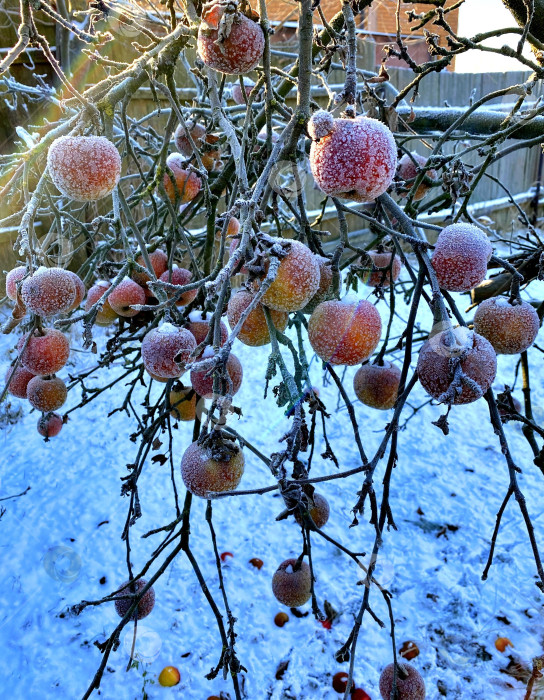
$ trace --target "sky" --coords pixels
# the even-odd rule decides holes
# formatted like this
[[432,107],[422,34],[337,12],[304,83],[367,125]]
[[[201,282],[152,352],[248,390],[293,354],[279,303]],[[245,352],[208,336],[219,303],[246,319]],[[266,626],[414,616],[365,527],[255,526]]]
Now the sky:
[[[516,25],[510,12],[504,6],[500,0],[466,0],[460,9],[459,26],[459,35],[464,36],[473,36],[477,33]],[[456,59],[456,72],[493,72],[523,69],[522,65],[515,60],[495,54],[470,51]],[[490,46],[501,46],[505,44],[515,47],[520,35],[504,35],[495,40],[489,40],[486,44]]]

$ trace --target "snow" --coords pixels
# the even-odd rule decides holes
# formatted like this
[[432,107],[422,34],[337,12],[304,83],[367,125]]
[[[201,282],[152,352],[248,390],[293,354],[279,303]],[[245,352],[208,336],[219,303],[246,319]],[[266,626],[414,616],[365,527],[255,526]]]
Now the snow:
[[207,321],[211,318],[212,314],[196,309],[194,309],[188,314],[188,318],[190,322],[198,322]]
[[[445,409],[427,404],[424,390],[418,384],[409,404],[421,407],[399,434],[399,459],[392,478],[391,508],[399,531],[387,531],[374,576],[392,591],[398,645],[413,639],[422,653],[411,662],[424,676],[429,700],[442,697],[437,683],[451,700],[523,699],[524,684],[503,672],[511,659],[523,669],[543,648],[542,596],[535,585],[535,566],[519,510],[512,499],[506,510],[489,579],[481,581],[497,512],[508,486],[508,471],[483,400],[451,409],[449,437],[431,424]],[[59,436],[45,443],[36,432],[37,414],[15,398],[1,405],[0,499],[31,489],[26,495],[1,503],[7,509],[0,522],[4,568],[0,594],[2,696],[14,698],[73,700],[82,696],[102,659],[94,641],[104,641],[119,621],[113,603],[86,609],[77,618],[64,615],[67,606],[113,593],[127,578],[125,543],[121,539],[129,501],[120,497],[121,482],[139,447],[128,439],[137,427],[135,416],[112,412],[124,397],[124,381],[73,414]],[[348,667],[334,661],[334,652],[346,641],[362,597],[361,572],[350,559],[317,535],[312,536],[318,602],[328,601],[341,614],[327,630],[310,615],[298,619],[273,598],[270,579],[283,560],[300,556],[301,531],[292,519],[275,521],[284,507],[276,491],[260,496],[242,496],[213,500],[213,520],[220,550],[235,554],[222,565],[225,584],[236,623],[238,655],[246,669],[246,698],[339,700],[331,685],[332,674]],[[229,678],[204,679],[222,652],[214,618],[186,557],[181,553],[155,585],[156,603],[153,612],[138,624],[136,651],[146,662],[126,673],[133,634],[131,623],[122,631],[120,649],[110,657],[99,697],[132,700],[142,697],[145,669],[147,697],[205,699],[222,691],[233,694]],[[259,349],[236,343],[234,350],[244,366],[246,376],[234,403],[244,409],[242,417],[230,417],[231,425],[266,454],[278,449],[278,441],[290,424],[271,393],[263,400],[264,372],[270,346]],[[139,482],[143,516],[130,531],[134,570],[139,572],[162,537],[140,538],[148,530],[171,522],[176,516],[168,463],[152,462],[149,456]],[[325,532],[354,551],[370,551],[375,530],[362,518],[359,527],[349,528],[362,477],[358,475],[318,485],[332,508]],[[392,660],[387,611],[379,593],[373,589],[370,601],[387,628],[382,629],[365,614],[355,665],[355,682],[377,700],[380,671]],[[347,414],[332,382],[323,385],[321,363],[313,356],[310,375],[328,409],[327,432],[343,471],[360,464]],[[520,483],[542,547],[541,476],[518,424],[510,422],[504,427],[518,467]],[[190,542],[210,590],[223,611],[203,499],[193,499]],[[366,451],[373,454],[392,415],[354,404]],[[247,450],[243,490],[275,483],[266,466]],[[61,377],[93,368],[97,356],[81,350],[81,330],[74,329],[71,341],[74,351]],[[178,462],[192,439],[192,423],[180,423],[173,436],[176,484],[184,497]],[[542,423],[543,382],[538,351],[529,351],[536,421]],[[496,388],[513,384],[516,357],[500,356]],[[165,665],[175,665],[181,673],[181,684],[167,691],[155,682]],[[333,462],[316,457],[325,449],[322,438],[316,448],[311,477],[335,472]],[[1,336],[0,347],[5,367],[13,356],[14,336]],[[496,636],[506,636],[515,644],[502,655],[494,647]],[[103,351],[112,329],[95,329],[99,352]],[[146,389],[137,386],[132,403],[140,414]],[[125,370],[117,361],[102,379],[103,385]],[[279,610],[287,612],[290,620],[280,629],[272,621]],[[345,387],[353,400],[352,379],[357,368],[346,369]],[[400,328],[408,312],[400,297],[396,304]],[[71,391],[64,411],[80,402],[79,388]],[[290,662],[281,681],[274,678],[279,662]],[[383,462],[376,473],[375,488],[381,490]],[[265,563],[259,571],[248,562],[257,556]],[[157,399],[164,386],[152,386],[152,399]],[[418,320],[428,329],[431,316],[423,314]],[[542,296],[542,284],[533,293]]]

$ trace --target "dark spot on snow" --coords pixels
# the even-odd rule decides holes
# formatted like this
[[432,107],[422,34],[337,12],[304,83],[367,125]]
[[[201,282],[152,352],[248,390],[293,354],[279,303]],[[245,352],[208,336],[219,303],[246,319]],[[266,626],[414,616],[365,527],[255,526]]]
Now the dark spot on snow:
[[492,656],[486,649],[483,645],[477,645],[476,651],[476,655],[478,659],[479,658],[483,661],[489,661],[493,658]]
[[278,665],[275,676],[277,680],[281,680],[286,672],[290,662],[287,660],[288,661],[283,661]]
[[[507,617],[505,616],[496,616],[496,619],[502,623],[506,625],[510,625],[511,623]],[[527,612],[526,610],[525,612]]]

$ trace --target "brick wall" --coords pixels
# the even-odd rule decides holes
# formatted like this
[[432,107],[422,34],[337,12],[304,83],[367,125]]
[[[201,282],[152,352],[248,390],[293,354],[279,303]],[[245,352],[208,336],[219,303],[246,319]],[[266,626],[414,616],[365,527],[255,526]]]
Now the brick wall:
[[[389,34],[396,34],[396,16],[397,0],[375,0],[367,11],[364,25],[367,30]],[[406,12],[412,9],[416,14],[426,13],[433,7],[424,3],[407,3],[401,2],[400,20],[401,22],[401,30],[403,34],[422,34],[424,30],[420,29],[415,32],[411,32],[410,28],[418,23],[417,21],[413,22],[409,22]],[[446,15],[446,19],[454,31],[457,31],[458,25],[458,9],[456,9]],[[429,23],[425,28],[434,33],[444,36],[445,30]],[[450,0],[445,5],[446,8],[454,3]]]
[[[374,0],[370,8],[366,9],[362,25],[366,30],[392,35],[396,34],[396,14],[397,0]],[[268,0],[267,7],[269,19],[275,21],[295,21],[298,15],[298,4],[296,0]],[[423,3],[409,3],[401,2],[401,27],[403,34],[410,34],[410,27],[418,22],[409,23],[406,14],[407,10],[412,10],[418,14],[428,12],[433,6]],[[341,11],[342,5],[341,0],[321,0],[320,6],[327,20],[331,19],[337,12]],[[447,20],[456,32],[458,27],[458,8],[447,14]],[[427,29],[442,36],[445,34],[444,30],[433,25],[427,25]],[[455,0],[448,0],[445,5],[446,8],[453,4]],[[423,36],[423,31],[421,29],[411,34]],[[316,12],[316,22],[318,17]]]

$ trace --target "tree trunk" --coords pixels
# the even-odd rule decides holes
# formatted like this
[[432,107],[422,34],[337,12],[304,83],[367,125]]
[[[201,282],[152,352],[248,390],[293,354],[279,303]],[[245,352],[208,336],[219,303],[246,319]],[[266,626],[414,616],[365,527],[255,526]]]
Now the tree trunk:
[[[539,42],[544,42],[544,0],[534,0],[534,5],[535,9],[533,21],[530,28],[530,32]],[[527,10],[526,5],[523,0],[503,0],[503,3],[513,16],[515,20],[520,27],[524,27],[527,21]]]

